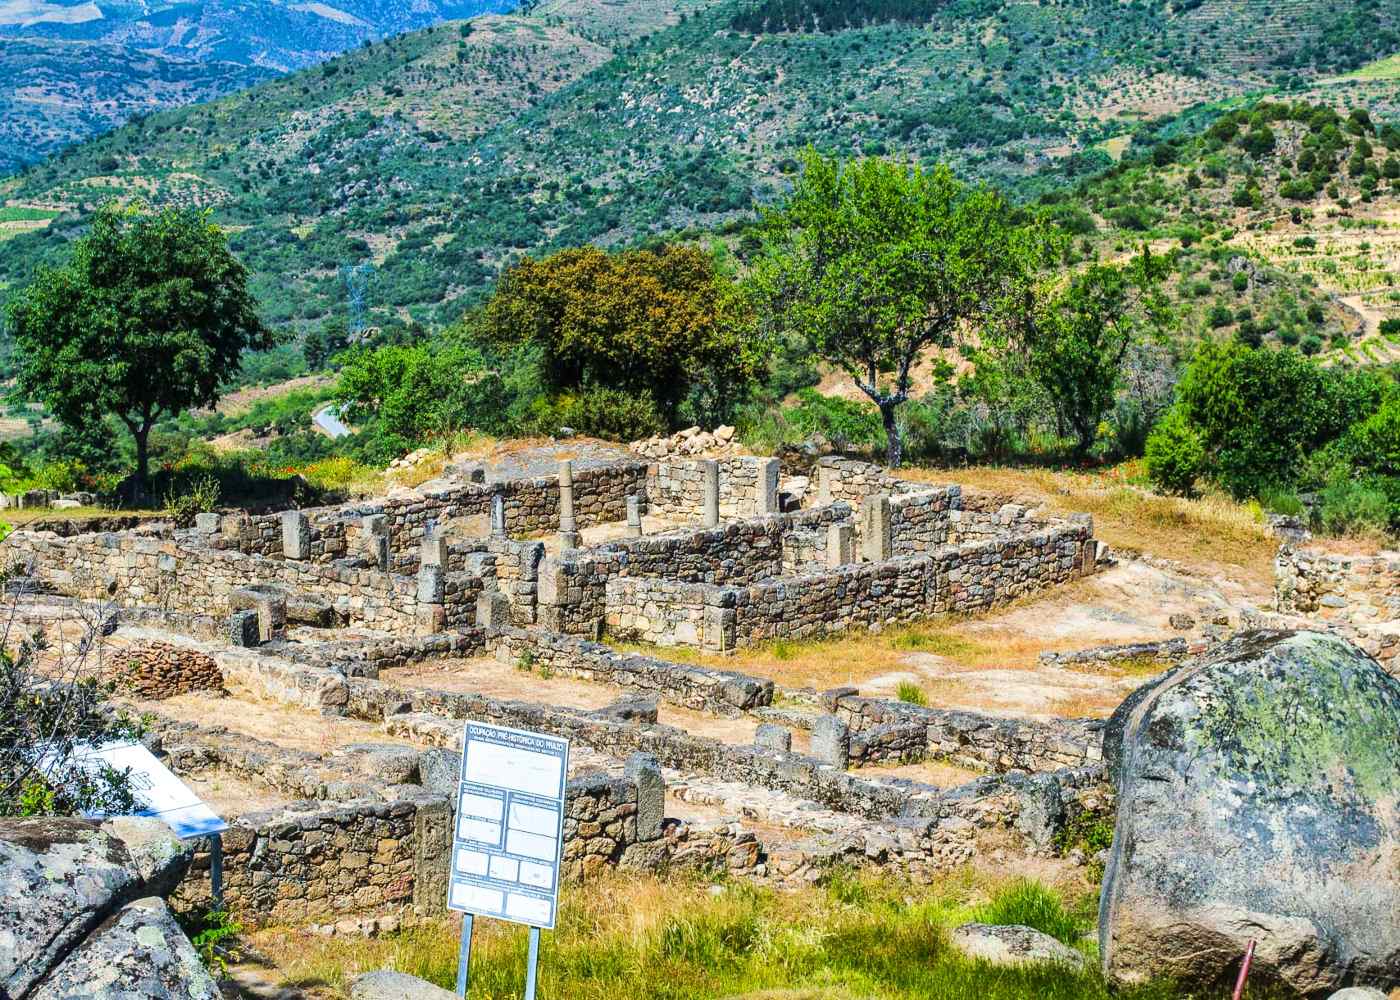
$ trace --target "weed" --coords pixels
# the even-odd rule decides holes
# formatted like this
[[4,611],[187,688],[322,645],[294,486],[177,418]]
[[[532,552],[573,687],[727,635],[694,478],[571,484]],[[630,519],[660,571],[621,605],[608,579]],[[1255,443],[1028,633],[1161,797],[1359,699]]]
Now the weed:
[[1001,925],[1019,925],[1031,927],[1070,945],[1078,940],[1084,930],[1079,921],[1065,906],[1058,896],[1037,882],[1028,880],[1018,882],[996,894],[990,903],[979,909],[977,916],[980,922]]
[[181,488],[172,485],[164,500],[166,511],[178,528],[187,528],[193,525],[197,514],[211,512],[217,508],[221,495],[221,487],[218,479],[211,475],[201,475],[190,480]]
[[533,672],[535,664],[535,655],[533,651],[527,649],[518,656],[516,660],[516,669],[525,672]]
[[201,912],[197,911],[181,918],[180,921],[202,961],[215,979],[221,979],[226,975],[230,957],[237,961],[238,953],[236,939],[243,929],[242,925],[235,921],[227,909],[210,909]]
[[902,681],[898,683],[897,694],[898,701],[918,706],[925,706],[929,703],[926,693],[920,686],[910,681]]

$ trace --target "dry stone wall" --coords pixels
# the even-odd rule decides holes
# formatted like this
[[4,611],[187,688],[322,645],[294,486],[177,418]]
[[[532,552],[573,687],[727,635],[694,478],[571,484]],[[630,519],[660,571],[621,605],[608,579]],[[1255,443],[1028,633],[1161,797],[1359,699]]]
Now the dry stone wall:
[[961,503],[961,487],[955,485],[897,494],[890,498],[890,519],[891,553],[896,556],[925,554],[951,542],[950,524]]
[[220,691],[223,685],[223,674],[214,659],[198,650],[151,641],[114,653],[106,665],[106,677],[118,685],[122,693],[150,700],[160,700],[193,691]]
[[[717,460],[719,484],[718,501],[720,516],[726,518],[754,518],[778,512],[777,497],[779,467],[776,459],[744,456]],[[651,467],[647,480],[648,506],[651,512],[681,517],[700,518],[704,515],[704,460],[661,462]]]
[[1323,621],[1362,624],[1392,621],[1400,617],[1400,553],[1391,552],[1368,556],[1334,554],[1284,544],[1275,557],[1275,606],[1279,612],[1305,614]]

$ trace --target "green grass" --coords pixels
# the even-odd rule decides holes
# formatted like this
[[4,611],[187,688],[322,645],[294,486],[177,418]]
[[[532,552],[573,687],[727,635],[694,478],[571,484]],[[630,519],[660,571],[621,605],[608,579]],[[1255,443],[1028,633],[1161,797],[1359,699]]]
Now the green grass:
[[997,895],[991,902],[978,911],[977,916],[982,923],[1005,925],[1021,925],[1031,927],[1070,945],[1076,944],[1084,932],[1085,918],[1068,910],[1059,897],[1038,883],[1031,881],[1024,881],[1015,884]]
[[1350,73],[1333,79],[1340,80],[1383,80],[1400,79],[1400,53],[1367,64]]
[[[1052,965],[1000,969],[965,959],[948,945],[948,932],[958,924],[991,914],[1037,922],[1076,942],[1090,926],[1048,891],[1023,882],[996,893],[980,908],[976,902],[980,890],[965,878],[947,877],[934,886],[842,874],[825,886],[792,891],[725,883],[715,888],[698,881],[606,878],[565,892],[558,931],[544,935],[538,996],[543,1000],[698,1000],[765,996],[915,1000],[1108,1000],[1164,1000],[1186,996],[1162,983],[1110,993],[1092,961],[1083,973]],[[455,980],[457,939],[451,924],[428,924],[390,939],[345,941],[270,931],[254,945],[270,948],[292,984],[324,983],[340,991],[359,970],[390,966],[450,988]],[[474,947],[470,997],[481,1000],[520,996],[525,960],[525,931],[483,920]]]
[[919,685],[909,681],[901,681],[897,688],[897,697],[899,701],[918,706],[926,706],[928,702],[927,695]]

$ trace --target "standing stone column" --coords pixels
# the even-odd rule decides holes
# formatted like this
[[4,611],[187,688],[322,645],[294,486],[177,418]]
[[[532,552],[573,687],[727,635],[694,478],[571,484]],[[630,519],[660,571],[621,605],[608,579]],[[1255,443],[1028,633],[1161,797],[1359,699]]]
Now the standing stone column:
[[848,764],[850,746],[850,735],[848,726],[839,718],[833,715],[821,715],[814,721],[810,743],[810,755],[836,767],[844,770]]
[[565,549],[576,548],[581,544],[575,516],[572,465],[571,461],[560,462],[558,481],[559,495],[559,539],[561,547]]
[[447,539],[439,534],[435,532],[425,535],[420,547],[420,565],[428,566],[429,565],[447,567],[449,562],[449,549]]
[[363,544],[367,559],[380,570],[389,570],[391,558],[391,551],[387,517],[382,513],[362,516],[360,525]]
[[636,817],[637,839],[642,842],[659,840],[663,833],[665,802],[665,782],[656,756],[642,752],[635,752],[625,762],[624,777],[635,784],[637,792],[637,810]]
[[627,497],[626,509],[627,537],[641,537],[643,532],[640,497],[634,494]]
[[778,458],[758,459],[758,475],[757,480],[758,493],[755,504],[759,516],[779,513],[779,493],[780,463]]
[[504,497],[497,492],[492,498],[490,532],[491,538],[504,539],[508,538]]
[[871,562],[881,562],[891,558],[891,521],[890,500],[888,495],[868,496],[861,507],[861,546],[864,559]]
[[828,506],[834,502],[832,486],[832,474],[833,470],[826,466],[818,464],[816,471],[817,479],[817,506]]
[[299,511],[289,510],[281,514],[281,522],[284,558],[290,560],[306,560],[310,554],[310,527],[306,515]]
[[834,568],[852,563],[854,559],[854,525],[849,523],[833,523],[828,526],[827,535],[827,564],[829,568]]
[[701,461],[701,467],[703,479],[703,510],[705,527],[716,527],[720,524],[719,503],[719,463],[713,459],[707,459]]

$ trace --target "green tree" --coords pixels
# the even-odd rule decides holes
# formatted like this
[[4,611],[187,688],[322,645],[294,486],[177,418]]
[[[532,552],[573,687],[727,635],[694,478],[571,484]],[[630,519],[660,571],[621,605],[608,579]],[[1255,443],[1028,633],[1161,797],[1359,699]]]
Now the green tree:
[[541,259],[526,258],[506,271],[482,316],[481,331],[488,341],[506,348],[532,347],[538,350],[544,382],[558,393],[593,387],[626,391],[653,399],[669,423],[694,384],[706,379],[734,386],[747,385],[758,372],[763,356],[754,340],[746,308],[713,254],[691,247],[668,245],[655,249],[637,249],[610,255],[594,247],[570,248]]
[[204,213],[171,208],[152,214],[108,205],[95,214],[91,231],[76,242],[66,265],[41,269],[33,283],[9,303],[8,316],[16,347],[19,386],[29,397],[40,399],[59,420],[73,429],[98,422],[107,414],[115,414],[132,434],[136,449],[135,493],[145,496],[149,480],[149,433],[156,422],[191,407],[210,406],[217,400],[221,383],[237,372],[243,351],[272,347],[272,337],[257,315],[244,267],[229,251],[225,234]]
[[762,218],[765,249],[755,265],[752,287],[776,327],[803,337],[818,356],[846,371],[880,411],[890,466],[899,466],[904,448],[897,409],[909,399],[913,365],[930,346],[950,347],[967,324],[987,321],[1020,296],[1025,280],[1048,251],[1044,241],[1015,223],[1008,204],[990,188],[966,188],[942,165],[927,171],[888,160],[872,159],[846,164],[808,150],[802,174],[785,203]]
[[346,359],[337,386],[336,399],[346,407],[345,416],[354,424],[376,424],[379,432],[402,439],[403,446],[420,441],[435,433],[472,427],[490,431],[501,429],[506,414],[503,385],[499,374],[489,368],[479,352],[451,341],[435,349],[426,345],[392,345],[373,350],[359,350]]
[[1031,378],[1042,386],[1054,404],[1059,420],[1074,435],[1076,456],[1082,457],[1095,442],[1100,422],[1113,405],[1126,351],[1146,327],[1165,325],[1168,308],[1159,291],[1166,263],[1145,249],[1127,266],[1094,265],[1044,290],[1012,317],[1013,347],[1023,351]]

